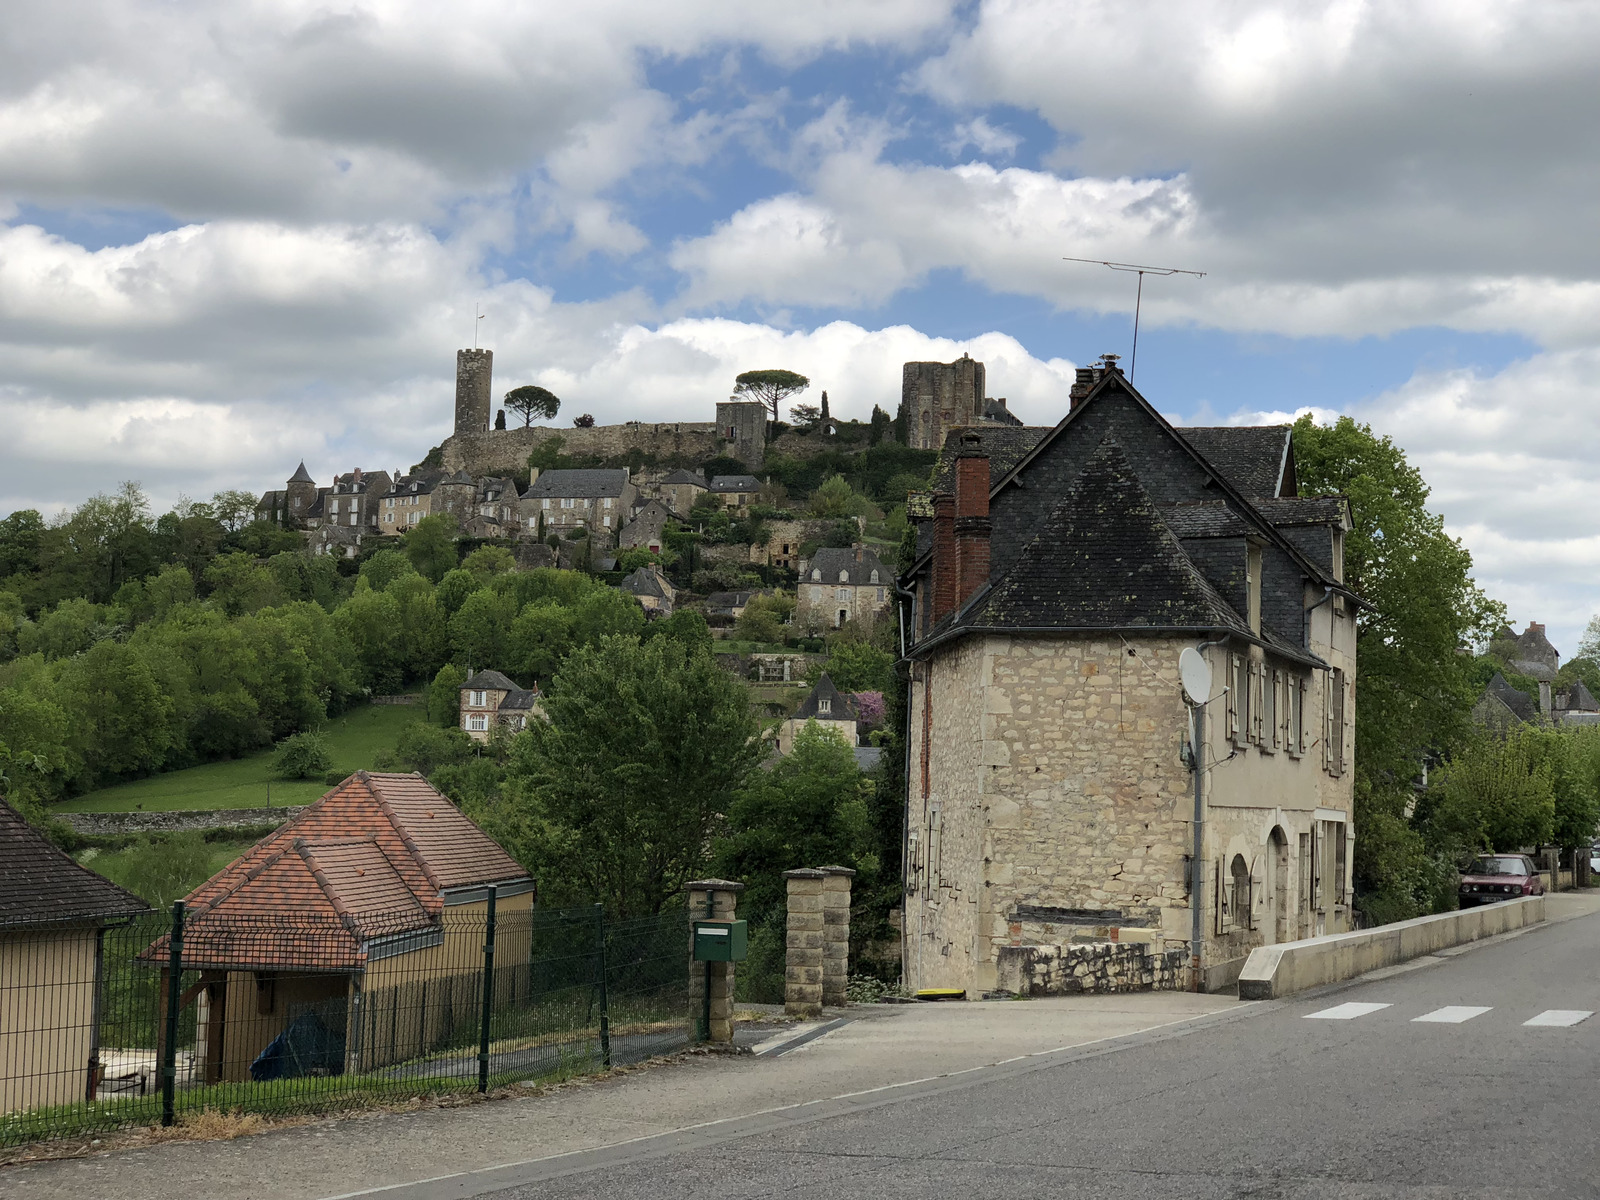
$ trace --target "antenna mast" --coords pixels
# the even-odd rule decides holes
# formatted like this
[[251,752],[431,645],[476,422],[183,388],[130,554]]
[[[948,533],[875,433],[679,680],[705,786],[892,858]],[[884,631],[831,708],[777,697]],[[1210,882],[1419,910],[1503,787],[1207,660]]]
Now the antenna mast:
[[487,316],[479,311],[479,305],[475,303],[474,343],[474,349],[478,349],[479,332],[479,323]]
[[1169,276],[1182,274],[1200,278],[1205,276],[1206,272],[1176,268],[1151,266],[1065,256],[1062,261],[1072,261],[1101,265],[1113,270],[1138,274],[1132,354],[1130,360],[1129,379],[1131,383],[1136,370],[1138,333],[1142,298],[1142,283],[1145,275]]

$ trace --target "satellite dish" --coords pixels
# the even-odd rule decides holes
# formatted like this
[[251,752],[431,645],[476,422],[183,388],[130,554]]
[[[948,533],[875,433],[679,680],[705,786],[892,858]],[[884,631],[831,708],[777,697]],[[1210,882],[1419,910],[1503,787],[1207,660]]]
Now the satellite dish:
[[1212,683],[1212,670],[1203,655],[1193,647],[1187,647],[1180,653],[1179,664],[1180,676],[1186,699],[1192,705],[1202,705],[1209,701]]

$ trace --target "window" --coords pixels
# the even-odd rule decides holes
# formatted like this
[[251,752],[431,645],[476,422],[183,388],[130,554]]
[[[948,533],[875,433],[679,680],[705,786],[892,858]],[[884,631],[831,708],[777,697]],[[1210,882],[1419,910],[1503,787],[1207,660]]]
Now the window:
[[418,512],[412,512],[407,515],[407,523],[411,525],[417,525],[420,515]]
[[1306,680],[1299,676],[1288,679],[1287,692],[1288,706],[1286,736],[1286,747],[1291,754],[1297,757],[1304,755],[1306,748],[1304,717],[1304,708],[1306,693]]
[[848,602],[851,598],[850,589],[846,587],[839,587],[836,592],[836,599],[841,602]]
[[884,602],[885,598],[885,589],[881,587],[876,589],[875,601],[880,604]]
[[1262,548],[1251,544],[1247,549],[1248,620],[1252,632],[1259,635],[1261,630],[1262,562]]
[[1233,655],[1231,661],[1231,676],[1228,711],[1230,736],[1236,744],[1244,744],[1249,740],[1251,727],[1250,694],[1253,678],[1249,659],[1242,655]]
[[813,587],[810,590],[810,598],[813,603],[821,603],[823,590],[821,587]]
[[469,707],[484,707],[486,704],[486,695],[485,691],[478,690],[469,692]]
[[811,573],[811,579],[814,581],[820,581],[821,577],[820,569],[813,569]]
[[1252,915],[1252,880],[1248,865],[1242,855],[1235,855],[1230,868],[1230,903],[1232,924],[1235,928],[1246,929],[1253,928]]
[[604,500],[603,507],[609,510],[612,506],[612,498],[605,498]]
[[353,526],[358,523],[358,513],[352,510],[349,514],[349,524]]
[[1345,711],[1345,693],[1344,672],[1338,668],[1329,673],[1327,688],[1325,712],[1324,756],[1326,770],[1336,776],[1341,775],[1344,769]]
[[1267,738],[1267,728],[1263,719],[1263,693],[1265,689],[1266,673],[1264,666],[1253,662],[1250,665],[1251,703],[1251,726],[1250,737],[1258,746],[1265,745]]
[[879,572],[874,568],[870,573],[869,582],[876,585],[879,581]]
[[818,702],[818,712],[824,714],[831,714],[831,698],[821,698]]
[[840,570],[838,578],[838,582],[842,584],[848,582],[849,579],[848,570]]
[[571,498],[563,498],[561,501],[561,507],[564,509],[572,509],[574,506],[574,500]]
[[611,519],[609,515],[605,515],[603,518],[603,524],[605,528],[610,528],[611,523]]
[[1309,913],[1312,903],[1312,870],[1311,835],[1303,832],[1299,837],[1299,905],[1301,913]]
[[541,501],[542,509],[547,511],[550,509],[551,505],[550,499],[546,498]]
[[482,714],[469,714],[466,719],[466,727],[469,732],[483,732],[487,731],[488,725],[488,719],[486,715]]
[[1335,904],[1346,904],[1346,884],[1348,852],[1347,826],[1341,822],[1334,826],[1335,876]]

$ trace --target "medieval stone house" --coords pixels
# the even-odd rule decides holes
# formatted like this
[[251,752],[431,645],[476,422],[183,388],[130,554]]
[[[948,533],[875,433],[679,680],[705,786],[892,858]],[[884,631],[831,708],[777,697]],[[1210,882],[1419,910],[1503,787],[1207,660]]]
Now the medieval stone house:
[[534,716],[543,716],[543,711],[538,704],[539,692],[537,688],[523,689],[503,674],[494,670],[482,670],[475,673],[461,685],[458,709],[460,728],[474,741],[487,742],[497,728],[513,733],[522,731]]
[[803,628],[838,628],[848,622],[869,626],[891,602],[892,573],[870,548],[857,544],[849,548],[819,548],[809,560],[801,559],[794,619]]
[[540,472],[522,494],[520,508],[525,529],[559,531],[581,526],[591,533],[616,534],[631,516],[638,493],[626,469],[563,469]]
[[[984,425],[952,432],[917,560],[908,571],[911,676],[904,969],[910,987],[995,988],[999,960],[1018,949],[1094,940],[1141,944],[1165,963],[1197,961],[1206,987],[1230,984],[1254,946],[1349,928],[1356,598],[1342,582],[1342,541],[1350,522],[1343,498],[1298,497],[1289,428],[1186,430],[1172,428],[1112,365],[1081,371],[1066,419],[1018,452],[1029,431]],[[1178,654],[1195,647],[1210,665],[1197,856],[1191,714],[1179,684]],[[1169,986],[1193,975],[1183,968],[1162,976]]]

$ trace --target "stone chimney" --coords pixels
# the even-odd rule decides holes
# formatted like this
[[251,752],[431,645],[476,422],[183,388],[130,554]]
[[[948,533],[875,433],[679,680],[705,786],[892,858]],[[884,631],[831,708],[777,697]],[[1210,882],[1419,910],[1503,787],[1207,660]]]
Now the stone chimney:
[[1075,374],[1075,382],[1069,393],[1070,409],[1075,410],[1104,376],[1108,371],[1120,373],[1116,366],[1119,356],[1114,354],[1104,354],[1099,362],[1090,366],[1077,368]]
[[954,607],[959,608],[990,580],[989,458],[982,445],[982,435],[976,432],[962,434],[962,444],[956,463],[955,531],[959,560],[959,584]]
[[955,524],[956,498],[948,493],[936,493],[933,498],[934,514],[933,563],[933,593],[932,620],[936,624],[956,609],[960,583],[958,549]]

